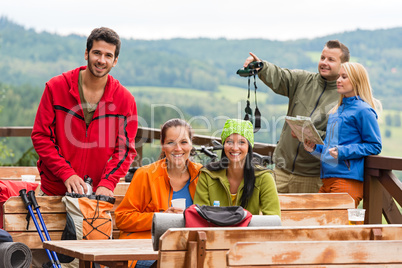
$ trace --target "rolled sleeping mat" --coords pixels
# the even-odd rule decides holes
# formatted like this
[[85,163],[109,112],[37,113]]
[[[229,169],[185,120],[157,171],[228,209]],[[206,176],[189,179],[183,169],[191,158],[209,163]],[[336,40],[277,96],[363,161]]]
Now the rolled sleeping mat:
[[[159,240],[162,235],[170,228],[181,228],[185,227],[185,222],[183,214],[162,213],[154,213],[151,231],[153,248],[155,251],[159,250]],[[276,226],[281,226],[281,218],[277,215],[253,215],[249,224],[248,227],[253,227]]]
[[281,226],[281,220],[279,216],[277,215],[253,215],[249,224],[248,227],[255,227],[274,226]]
[[30,267],[32,260],[32,254],[28,246],[22,243],[18,242],[0,242],[0,268],[26,268]]
[[170,228],[181,228],[185,227],[185,223],[183,214],[163,213],[154,213],[151,231],[153,248],[156,252],[159,248],[159,238]]

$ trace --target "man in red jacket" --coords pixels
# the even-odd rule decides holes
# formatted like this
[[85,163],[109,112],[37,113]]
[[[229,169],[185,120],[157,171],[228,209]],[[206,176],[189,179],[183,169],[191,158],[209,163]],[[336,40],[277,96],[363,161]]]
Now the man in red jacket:
[[31,137],[36,151],[40,157],[37,165],[41,178],[41,191],[46,195],[63,195],[67,192],[83,193],[87,188],[83,179],[88,176],[93,179],[93,187],[95,195],[102,195],[113,196],[114,189],[120,178],[125,176],[132,161],[136,154],[134,141],[137,130],[137,113],[135,100],[131,93],[109,74],[110,70],[117,64],[121,42],[117,33],[108,28],[102,27],[93,30],[87,40],[85,55],[87,65],[64,73],[51,79],[47,83],[39,105]]

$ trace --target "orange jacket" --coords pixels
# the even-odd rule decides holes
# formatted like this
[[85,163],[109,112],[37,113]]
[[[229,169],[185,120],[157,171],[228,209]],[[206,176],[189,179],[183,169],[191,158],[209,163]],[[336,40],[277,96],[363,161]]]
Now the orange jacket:
[[[166,167],[166,159],[162,159],[149,165],[141,167],[136,171],[124,198],[115,211],[116,226],[120,229],[120,239],[144,239],[151,238],[151,233],[152,221],[154,212],[163,212],[170,207],[173,194],[173,190],[170,183]],[[189,191],[192,198],[194,198],[195,191],[198,178],[199,170],[203,165],[195,163],[189,161],[188,168],[191,179],[189,187]]]

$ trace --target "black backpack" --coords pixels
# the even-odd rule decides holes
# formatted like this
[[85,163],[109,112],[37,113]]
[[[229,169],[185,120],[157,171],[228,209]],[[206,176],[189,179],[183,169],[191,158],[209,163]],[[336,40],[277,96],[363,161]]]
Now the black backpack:
[[193,204],[184,211],[185,227],[244,227],[248,226],[250,222],[252,217],[251,213],[240,206],[217,207],[211,206],[200,206],[197,204]]

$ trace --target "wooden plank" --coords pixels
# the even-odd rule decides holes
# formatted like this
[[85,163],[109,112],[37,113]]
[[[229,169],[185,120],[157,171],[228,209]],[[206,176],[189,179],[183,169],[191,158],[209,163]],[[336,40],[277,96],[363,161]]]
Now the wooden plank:
[[[31,249],[38,249],[42,248],[42,242],[37,232],[35,231],[36,232],[29,231],[31,232],[25,231],[27,232],[9,232],[12,237],[14,242],[19,242],[25,244]],[[61,240],[62,235],[62,231],[49,231],[49,234],[52,241]],[[121,233],[117,230],[113,230],[113,239],[118,239],[119,237],[119,233]]]
[[[65,206],[61,201],[62,197],[60,196],[36,196],[37,201],[39,206],[40,206],[40,210],[41,214],[52,213],[66,213]],[[6,201],[4,205],[4,214],[26,213],[28,212],[25,207],[20,196],[13,196]],[[116,201],[112,210],[113,212],[121,202],[124,196],[115,196]]]
[[123,196],[125,195],[130,184],[131,183],[123,182],[122,181],[120,182],[116,185],[116,187],[114,191],[114,195],[117,196]]
[[385,190],[400,204],[402,204],[402,182],[395,176],[391,170],[381,170],[381,176],[377,178],[381,183]]
[[332,240],[370,240],[371,234],[373,228],[381,230],[383,240],[402,240],[402,224],[395,225],[357,225],[329,226],[302,226],[296,227],[290,226],[260,227],[230,227],[208,228],[172,228],[167,231],[161,236],[160,251],[181,250],[186,250],[190,235],[190,232],[199,231],[204,231],[206,234],[206,250],[213,250],[228,249],[236,242],[246,242],[253,241],[257,242],[272,241],[309,241]]
[[19,126],[21,127],[16,126],[14,127],[0,127],[0,137],[30,137],[32,132],[32,126],[29,127],[25,126]]
[[[64,204],[61,201],[62,196],[45,196],[47,197],[40,196],[36,196],[37,201],[39,206],[40,206],[40,210],[41,214],[50,213],[57,213],[66,212]],[[12,196],[5,202],[4,207],[4,214],[25,213],[25,214],[28,212],[20,196]]]
[[[334,209],[336,210],[341,209],[354,208],[354,200],[347,194],[339,193],[341,194],[335,193],[321,194],[315,193],[317,194],[280,194],[278,195],[282,212],[287,210],[291,211],[304,210],[325,210]],[[66,211],[61,201],[62,196],[45,196],[47,197],[36,196],[38,203],[41,207],[41,213],[50,212],[59,212]],[[26,211],[21,199],[18,195],[17,197],[11,197],[5,204],[5,213],[22,213]],[[116,200],[114,209],[118,206],[124,197],[124,194],[129,186],[129,183],[120,183],[117,184],[115,195]]]
[[158,252],[153,250],[151,239],[101,239],[99,240],[80,240],[48,241],[44,242],[44,248],[73,257],[78,258],[82,260],[99,262],[108,261],[112,261],[145,260],[156,260],[158,256]]
[[349,194],[345,193],[316,193],[312,194],[278,194],[281,210],[314,210],[321,209],[319,210],[328,209],[343,209],[354,208],[354,200]]
[[12,166],[4,166],[0,167],[0,179],[2,180],[6,179],[21,180],[21,175],[36,175],[36,179],[34,180],[40,180],[39,172],[38,171],[37,167],[29,166],[20,166],[16,167]]
[[365,217],[365,224],[382,224],[382,210],[383,192],[385,191],[383,187],[377,178],[370,176],[366,175],[365,178],[363,188],[364,186],[363,197],[363,206],[366,210]]
[[[26,219],[26,214],[10,214],[4,216],[4,229],[8,232],[15,232],[22,231],[20,232],[26,231],[27,222]],[[48,230],[49,231],[58,231],[63,230],[66,222],[66,213],[62,214],[42,214],[43,219]],[[30,219],[29,227],[28,231],[36,231],[36,228],[32,219]],[[41,226],[40,221],[36,218],[38,222],[39,226]]]
[[[384,264],[365,264],[359,265],[355,264],[351,265],[341,264],[340,265],[334,264],[326,264],[324,265],[314,265],[313,267],[316,268],[354,268],[359,267],[364,268],[402,268],[402,264],[388,264],[384,267]],[[257,268],[255,267],[262,268],[295,268],[312,267],[311,265],[301,265],[297,264],[299,265],[267,265],[251,266],[247,265],[235,266],[229,265],[231,266],[226,266],[226,268],[233,268],[237,267],[248,268]]]
[[401,212],[395,203],[395,202],[392,196],[386,191],[384,191],[383,194],[383,206],[382,204],[383,209],[383,213],[386,220],[389,224],[401,224],[402,222],[402,216]]
[[347,210],[317,210],[305,211],[299,210],[297,211],[281,211],[281,221],[283,226],[304,226],[327,225],[348,225],[349,223],[348,218],[348,214]]
[[[159,251],[158,260],[158,267],[169,267],[182,268],[186,268],[185,257],[186,251]],[[204,268],[226,267],[226,257],[227,249],[223,250],[214,250],[206,251],[204,264]]]
[[[26,214],[9,214],[4,216],[4,220],[3,224],[4,230],[13,232],[22,231],[20,232],[26,231],[27,222],[26,219]],[[46,228],[50,231],[59,231],[64,229],[66,222],[66,213],[56,214],[48,214],[42,214],[42,218],[46,225]],[[36,228],[31,218],[28,231],[35,231]],[[118,229],[116,226],[114,213],[111,214],[112,217],[113,229]],[[36,219],[41,227],[40,223],[36,217]]]
[[402,253],[402,240],[397,240],[393,241],[303,241],[295,243],[286,241],[287,242],[240,242],[235,244],[229,251],[227,255],[228,266],[261,265],[290,264],[297,265],[338,264],[390,264],[402,264],[401,251]]

